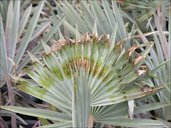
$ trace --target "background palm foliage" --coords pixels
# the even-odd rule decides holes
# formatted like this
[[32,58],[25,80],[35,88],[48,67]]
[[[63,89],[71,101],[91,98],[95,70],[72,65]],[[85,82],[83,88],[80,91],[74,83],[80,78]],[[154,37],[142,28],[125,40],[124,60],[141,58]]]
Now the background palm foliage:
[[[147,60],[146,64],[150,70],[154,69],[164,62],[166,60],[170,59],[169,56],[170,47],[169,46],[170,42],[168,38],[169,35],[170,37],[170,33],[168,33],[168,23],[170,26],[170,20],[169,22],[170,14],[170,1],[166,0],[162,1],[157,1],[153,0],[155,1],[144,1],[144,3],[140,2],[132,1],[127,1],[127,3],[125,3],[126,7],[125,9],[131,9],[132,6],[135,10],[130,16],[137,21],[136,25],[140,28],[141,28],[138,33],[140,34],[143,41],[144,42],[146,42],[150,40],[154,41],[155,45],[155,47],[151,49],[150,55]],[[162,66],[162,67],[158,73],[157,77],[160,78],[150,82],[154,85],[163,84],[170,84],[171,79],[168,75],[171,71],[170,63],[169,62],[164,66]],[[170,89],[166,89],[168,90],[163,90],[158,96],[159,99],[154,99],[163,101],[170,102]],[[170,108],[168,107],[163,109],[163,113],[157,113],[166,120],[170,120],[171,118]],[[141,35],[141,31],[149,32],[153,33],[152,36],[145,37],[142,33]],[[145,27],[141,26],[143,25],[147,26]],[[137,14],[142,14],[138,16]]]
[[[45,15],[42,11],[44,5],[44,1],[40,2],[37,7],[33,8],[31,3],[29,2],[22,1],[20,2],[19,0],[15,1],[9,1],[3,0],[5,1],[0,1],[1,10],[0,17],[0,59],[1,63],[0,68],[0,87],[1,87],[5,84],[7,84],[8,94],[9,99],[5,103],[8,104],[15,105],[15,93],[12,89],[14,85],[13,84],[11,80],[10,74],[15,74],[19,73],[22,69],[24,67],[27,65],[30,59],[26,53],[26,49],[30,51],[30,49],[33,54],[41,54],[37,52],[41,49],[41,45],[38,42],[42,37],[46,43],[51,38],[58,28],[61,23],[63,19],[61,19],[57,22],[55,23],[47,18],[44,18],[44,14]],[[52,28],[52,24],[53,25],[57,26]],[[44,31],[48,28],[48,32]],[[40,19],[39,20],[41,14],[42,18]]]
[[[170,127],[170,124],[165,121],[171,120],[170,113],[170,79],[169,75],[170,71],[170,54],[169,56],[171,33],[169,27],[171,19],[170,12],[170,4],[169,0],[160,1],[154,0],[139,1],[131,0],[121,1],[123,0],[113,1],[54,1],[33,1],[29,0],[25,1],[12,1],[2,0],[0,3],[0,54],[0,76],[2,91],[2,104],[10,105],[25,106],[30,107],[30,105],[39,108],[39,109],[29,109],[25,108],[15,107],[8,107],[4,108],[15,112],[38,117],[42,125],[48,125],[54,127],[86,126],[88,119],[96,121],[95,127],[102,127],[106,124],[115,125],[121,125],[127,127]],[[30,51],[32,60],[38,62],[38,67],[42,65],[48,65],[48,62],[38,59],[43,52],[39,52],[42,48],[42,43],[39,42],[41,38],[47,55],[49,48],[45,43],[51,43],[53,39],[57,40],[59,39],[64,40],[64,37],[70,37],[75,40],[79,40],[82,34],[87,32],[96,34],[100,35],[109,33],[111,49],[118,46],[116,42],[123,42],[121,44],[127,49],[135,45],[140,46],[133,55],[128,59],[124,59],[129,63],[136,59],[137,55],[144,54],[147,55],[139,70],[146,74],[126,85],[132,87],[129,94],[135,91],[135,86],[142,94],[142,85],[146,85],[151,86],[144,89],[150,90],[153,86],[157,91],[161,86],[166,88],[154,95],[134,100],[125,101],[121,97],[114,103],[110,103],[106,101],[103,105],[105,90],[100,90],[101,86],[93,88],[85,88],[89,81],[94,81],[89,85],[94,85],[94,82],[100,83],[96,76],[86,81],[90,76],[82,68],[78,76],[77,83],[83,82],[80,87],[74,90],[79,93],[73,93],[77,98],[73,100],[71,88],[69,84],[68,76],[65,77],[66,82],[62,83],[68,87],[58,88],[59,94],[53,93],[54,89],[49,87],[52,83],[47,87],[39,88],[39,86],[29,86],[37,84],[28,77],[25,79],[19,79],[19,83],[23,86],[17,86],[17,90],[11,88],[16,85],[11,79],[10,75],[18,75],[26,77],[22,69],[28,65],[30,61],[26,50]],[[16,91],[19,89],[49,103],[49,104],[43,103],[41,106],[32,100],[28,102],[28,95]],[[25,123],[20,117],[5,110],[0,110],[2,116],[12,115],[16,118]],[[62,63],[66,59],[69,51],[67,47],[60,55]],[[4,101],[5,94],[3,85],[7,85],[9,98],[14,100]],[[62,69],[64,73],[70,73],[67,68]],[[155,45],[147,52],[149,44]],[[49,124],[48,120],[44,120],[45,117],[55,124]],[[145,120],[148,118],[158,119],[157,121],[149,120]],[[71,106],[71,101],[75,101],[75,106]],[[134,112],[134,117],[140,119],[131,120]],[[57,68],[57,77],[61,77]],[[120,57],[127,51],[123,50]],[[112,93],[107,93],[106,96],[107,98]],[[87,97],[87,101],[79,99],[85,99],[82,97]],[[118,95],[123,95],[119,90]],[[19,95],[24,100],[20,101]],[[33,88],[38,91],[32,92]],[[82,90],[86,90],[83,94],[82,95]],[[88,118],[85,118],[89,115],[93,115]],[[39,110],[41,108],[49,110]],[[14,119],[12,124],[16,124]],[[80,117],[81,112],[84,116]],[[76,121],[83,122],[80,124]],[[122,79],[127,78],[126,75]],[[126,118],[129,114],[130,118]],[[142,120],[139,118],[147,118]],[[4,121],[3,125],[7,125]],[[88,110],[83,112],[83,109]],[[75,112],[75,115],[70,114]],[[34,54],[37,58],[33,57]],[[15,95],[17,92],[17,98]],[[134,103],[136,107],[133,107]],[[153,110],[152,112],[146,112]],[[47,115],[48,111],[49,117]]]

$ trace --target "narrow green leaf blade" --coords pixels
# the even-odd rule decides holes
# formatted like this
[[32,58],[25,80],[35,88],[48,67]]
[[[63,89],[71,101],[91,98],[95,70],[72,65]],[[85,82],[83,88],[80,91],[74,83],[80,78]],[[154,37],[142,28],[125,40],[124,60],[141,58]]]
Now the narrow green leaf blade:
[[47,119],[56,121],[60,121],[69,122],[71,121],[71,117],[66,114],[52,111],[48,110],[41,109],[31,108],[22,107],[10,106],[1,106],[0,108],[11,111],[13,112],[22,114],[30,116],[38,117]]
[[20,46],[16,55],[15,60],[16,64],[18,65],[28,45],[31,40],[31,38],[32,36],[37,23],[41,12],[44,4],[44,0],[40,2],[35,12],[34,13],[34,14],[32,18],[28,27],[28,29],[25,36],[24,37],[24,38]]
[[114,119],[100,120],[97,120],[97,122],[104,123],[104,124],[108,124],[118,126],[132,127],[141,128],[160,128],[164,126],[162,122],[158,120],[144,119],[133,119],[133,120],[126,118],[118,118]]

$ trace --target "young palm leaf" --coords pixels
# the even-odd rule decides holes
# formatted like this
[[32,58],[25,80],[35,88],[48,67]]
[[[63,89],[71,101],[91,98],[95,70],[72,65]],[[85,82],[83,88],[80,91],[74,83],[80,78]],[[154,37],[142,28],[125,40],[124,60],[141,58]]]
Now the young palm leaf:
[[[70,39],[57,41],[51,48],[44,43],[43,45],[45,52],[42,57],[42,60],[39,60],[29,53],[32,60],[32,69],[28,69],[25,71],[35,82],[31,82],[26,79],[14,77],[18,84],[18,89],[47,102],[55,107],[58,112],[31,108],[20,109],[22,107],[6,106],[1,107],[4,109],[23,114],[44,118],[54,121],[54,123],[44,127],[55,127],[60,126],[71,127],[93,127],[94,122],[105,124],[117,125],[124,126],[150,126],[152,125],[157,127],[162,125],[161,121],[143,120],[145,122],[140,124],[140,120],[136,119],[131,120],[127,114],[127,101],[142,98],[146,96],[154,94],[164,86],[160,86],[155,88],[150,88],[147,84],[145,90],[142,84],[135,84],[140,77],[137,71],[151,48],[153,44],[150,43],[137,46],[135,45],[128,49],[124,49],[124,44],[120,42],[113,47],[108,34],[97,38],[97,34],[85,34],[80,40],[74,41]],[[136,56],[135,49],[147,46],[147,47],[143,54]],[[126,123],[116,123],[119,121],[126,120]],[[133,55],[137,57],[133,60],[129,58]]]

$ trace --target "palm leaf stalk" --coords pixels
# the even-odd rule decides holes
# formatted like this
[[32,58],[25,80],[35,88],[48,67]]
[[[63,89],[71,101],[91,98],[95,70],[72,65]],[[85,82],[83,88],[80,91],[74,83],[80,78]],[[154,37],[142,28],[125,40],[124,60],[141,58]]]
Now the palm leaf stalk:
[[[57,111],[51,110],[47,110],[32,108],[25,108],[13,106],[1,106],[1,108],[18,113],[52,120],[53,124],[49,124],[41,127],[51,128],[62,127],[87,127],[92,128],[95,123],[121,126],[136,127],[160,127],[164,125],[158,120],[142,119],[130,119],[128,116],[128,108],[127,101],[134,100],[138,100],[156,93],[164,87],[162,86],[152,88],[147,85],[144,88],[144,84],[138,83],[138,79],[143,79],[139,69],[149,51],[154,44],[150,43],[139,45],[135,45],[128,49],[124,49],[124,43],[120,42],[115,45],[110,39],[109,35],[103,35],[99,37],[95,34],[86,34],[76,41],[69,39],[57,41],[51,48],[43,42],[42,43],[45,50],[41,60],[38,59],[29,52],[32,62],[32,66],[24,71],[35,81],[33,82],[20,77],[12,76],[18,85],[16,88],[33,96],[47,102],[55,107]],[[143,53],[136,55],[135,49],[147,47]],[[135,108],[136,113],[144,112]],[[134,55],[136,59],[130,59]]]

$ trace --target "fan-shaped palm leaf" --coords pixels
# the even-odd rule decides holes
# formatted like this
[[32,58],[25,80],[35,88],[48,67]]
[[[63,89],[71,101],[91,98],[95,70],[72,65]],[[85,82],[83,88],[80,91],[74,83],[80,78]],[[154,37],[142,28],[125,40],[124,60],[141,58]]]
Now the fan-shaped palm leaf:
[[[3,108],[15,112],[49,119],[54,121],[54,124],[45,127],[56,127],[61,126],[72,127],[93,127],[93,122],[106,123],[114,125],[113,121],[116,125],[127,126],[148,126],[152,125],[157,126],[161,126],[160,121],[143,120],[148,123],[140,123],[136,125],[135,123],[141,120],[132,120],[127,117],[127,105],[126,101],[133,99],[138,99],[155,93],[163,87],[151,88],[147,86],[145,90],[143,85],[136,84],[136,80],[140,77],[137,71],[152,46],[152,43],[138,46],[132,46],[130,49],[126,50],[121,42],[114,46],[108,35],[102,35],[99,39],[95,33],[95,35],[85,34],[80,40],[74,41],[70,39],[57,41],[51,48],[44,43],[43,44],[46,53],[42,56],[42,61],[37,59],[33,55],[29,53],[32,60],[32,69],[26,69],[27,74],[36,82],[31,82],[26,79],[14,77],[18,84],[17,88],[38,98],[43,100],[56,107],[58,112],[40,110],[42,109],[26,108],[22,109],[19,107],[1,107]],[[130,58],[135,52],[136,48],[148,46],[145,52],[132,61]],[[115,123],[121,120],[127,120],[125,123]]]

